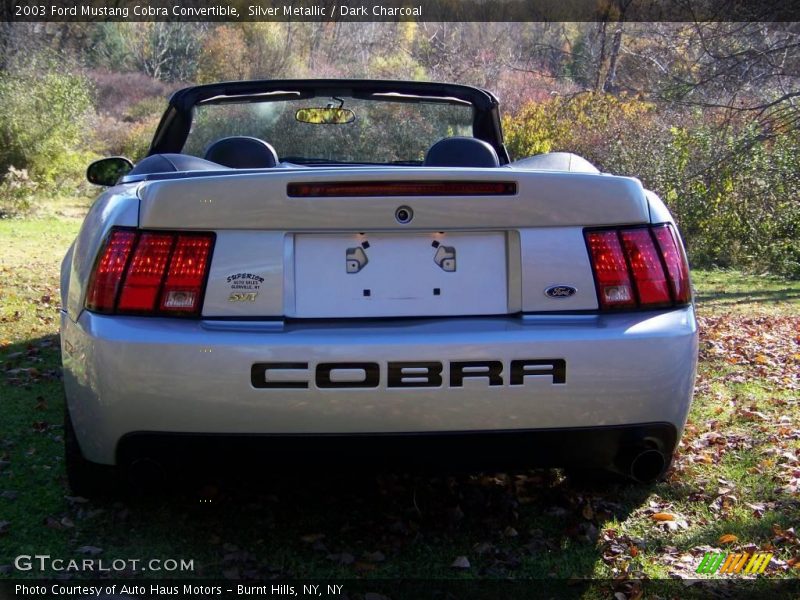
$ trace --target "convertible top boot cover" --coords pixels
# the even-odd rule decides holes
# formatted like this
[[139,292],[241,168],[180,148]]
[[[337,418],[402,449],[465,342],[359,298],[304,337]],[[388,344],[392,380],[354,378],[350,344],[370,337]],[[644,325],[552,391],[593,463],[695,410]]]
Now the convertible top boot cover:
[[597,174],[601,172],[592,163],[578,155],[567,152],[554,152],[536,155],[515,161],[509,165],[513,168],[532,170],[558,171],[575,172]]
[[149,156],[139,161],[136,165],[127,175],[127,177],[138,175],[147,175],[161,173],[166,173],[192,171],[218,171],[226,168],[219,164],[190,155],[169,153],[171,154],[157,154]]

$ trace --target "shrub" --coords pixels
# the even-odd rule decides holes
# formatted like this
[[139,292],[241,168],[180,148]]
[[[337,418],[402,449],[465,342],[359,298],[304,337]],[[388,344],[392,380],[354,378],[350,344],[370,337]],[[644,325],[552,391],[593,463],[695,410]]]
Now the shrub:
[[126,156],[135,162],[144,157],[160,119],[167,106],[167,98],[174,87],[180,87],[180,84],[166,84],[145,75],[132,73],[119,74],[102,71],[91,71],[90,75],[95,84],[98,112],[94,124],[95,140],[94,144],[98,152],[104,156],[115,155]]
[[29,178],[27,170],[23,169],[17,169],[11,166],[0,181],[0,218],[5,218],[23,215],[29,212],[32,206],[32,200],[38,186]]
[[91,82],[94,93],[95,104],[97,112],[122,117],[140,103],[156,98],[165,105],[168,96],[183,85],[178,83],[168,84],[141,73],[131,72],[114,72],[102,70],[92,70],[87,72],[87,76]]
[[82,172],[91,153],[86,151],[88,122],[92,107],[89,85],[81,75],[61,71],[54,65],[44,65],[32,60],[31,66],[23,71],[0,74],[0,134],[0,169],[4,172],[11,166],[27,170],[36,182],[55,187]]
[[582,152],[592,161],[594,155],[601,158],[608,154],[607,147],[618,142],[639,120],[642,124],[649,123],[656,107],[635,97],[620,96],[585,92],[570,96],[557,96],[543,102],[527,104],[515,117],[506,117],[503,123],[507,147],[513,158],[522,158],[543,152],[562,151]]
[[800,278],[800,160],[800,131],[779,131],[773,139],[763,140],[754,123],[712,110],[692,112],[671,110],[631,97],[586,93],[571,97],[558,97],[527,106],[515,116],[505,117],[503,122],[508,149],[515,159],[542,152],[569,151],[584,156],[604,171],[638,177],[646,187],[658,193],[667,204],[678,222],[687,245],[690,258],[695,266],[734,267]]

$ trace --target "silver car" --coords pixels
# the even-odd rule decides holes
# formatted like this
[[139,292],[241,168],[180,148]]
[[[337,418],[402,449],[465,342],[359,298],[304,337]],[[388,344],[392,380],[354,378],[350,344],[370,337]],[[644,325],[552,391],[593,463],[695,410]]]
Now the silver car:
[[598,469],[646,482],[658,478],[668,466],[689,411],[697,361],[697,333],[686,254],[672,218],[662,201],[633,178],[603,174],[582,158],[566,153],[543,154],[511,162],[503,143],[497,99],[485,90],[452,84],[357,80],[277,80],[214,84],[182,89],[173,95],[146,157],[135,165],[118,156],[91,164],[88,180],[107,187],[94,204],[62,264],[61,337],[66,398],[66,464],[73,492],[86,495],[101,489],[109,474],[143,465],[180,469],[209,460],[259,462],[267,469],[299,460],[317,464],[466,462],[475,468],[516,464]]

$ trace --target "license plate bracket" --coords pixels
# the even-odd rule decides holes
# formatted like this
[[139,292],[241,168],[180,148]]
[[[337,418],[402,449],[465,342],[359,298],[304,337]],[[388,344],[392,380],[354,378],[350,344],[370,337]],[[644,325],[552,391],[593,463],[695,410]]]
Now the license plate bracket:
[[507,288],[507,245],[505,232],[406,232],[400,233],[317,234],[297,234],[294,239],[295,306],[296,316],[310,318],[467,315],[500,314],[508,311]]

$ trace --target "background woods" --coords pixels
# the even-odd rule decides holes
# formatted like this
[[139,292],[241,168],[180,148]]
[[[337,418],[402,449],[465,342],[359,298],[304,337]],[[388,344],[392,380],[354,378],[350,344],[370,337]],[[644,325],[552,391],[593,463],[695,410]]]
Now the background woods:
[[331,23],[52,23],[0,24],[0,173],[0,214],[8,216],[32,210],[41,194],[88,194],[81,181],[85,163],[97,156],[115,154],[141,158],[170,92],[184,85],[230,79],[297,77],[363,77],[442,80],[478,85],[496,92],[502,103],[508,147],[516,159],[538,152],[565,150],[586,156],[603,170],[636,176],[665,199],[680,222],[694,266],[733,266],[800,277],[800,147],[800,25],[747,23]]

